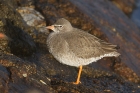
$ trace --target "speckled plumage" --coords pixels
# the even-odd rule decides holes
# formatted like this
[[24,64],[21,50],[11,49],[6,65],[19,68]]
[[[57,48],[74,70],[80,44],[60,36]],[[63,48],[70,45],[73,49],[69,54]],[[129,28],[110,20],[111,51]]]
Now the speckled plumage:
[[104,57],[109,57],[114,56],[116,57],[120,55],[115,48],[116,46],[99,39],[96,37],[95,36],[83,31],[83,30],[75,28],[71,26],[70,22],[63,18],[61,18],[53,25],[54,27],[55,28],[51,29],[55,31],[51,33],[48,38],[47,41],[48,48],[50,53],[60,62],[67,65],[74,66],[78,67],[82,65],[87,65],[93,62],[95,62],[100,59]]

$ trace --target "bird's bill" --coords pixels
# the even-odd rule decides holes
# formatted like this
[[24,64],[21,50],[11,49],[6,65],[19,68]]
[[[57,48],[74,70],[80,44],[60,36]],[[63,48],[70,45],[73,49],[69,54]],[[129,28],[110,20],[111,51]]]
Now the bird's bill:
[[50,26],[45,27],[48,29],[54,30],[54,25],[52,25]]

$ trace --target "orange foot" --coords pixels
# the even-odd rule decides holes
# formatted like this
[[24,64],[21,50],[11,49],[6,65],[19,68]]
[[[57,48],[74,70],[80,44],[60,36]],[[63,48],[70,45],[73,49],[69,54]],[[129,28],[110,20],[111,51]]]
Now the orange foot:
[[75,81],[77,82],[72,82],[73,84],[77,85],[82,82],[78,81]]

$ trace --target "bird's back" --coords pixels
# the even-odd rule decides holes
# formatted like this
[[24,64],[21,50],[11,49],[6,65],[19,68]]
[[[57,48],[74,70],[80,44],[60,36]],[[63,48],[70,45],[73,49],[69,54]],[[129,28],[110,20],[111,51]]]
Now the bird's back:
[[[73,31],[69,32],[61,33],[52,33],[48,38],[47,42],[49,50],[57,60],[62,61],[69,61],[68,63],[75,60],[76,61],[83,61],[81,65],[86,65],[85,62],[88,61],[87,64],[92,63],[90,62],[96,61],[104,57],[113,56],[118,56],[120,55],[115,48],[116,46],[109,43],[105,42],[90,34],[78,29],[74,28]],[[68,56],[70,57],[67,57]],[[69,58],[71,59],[68,59]]]

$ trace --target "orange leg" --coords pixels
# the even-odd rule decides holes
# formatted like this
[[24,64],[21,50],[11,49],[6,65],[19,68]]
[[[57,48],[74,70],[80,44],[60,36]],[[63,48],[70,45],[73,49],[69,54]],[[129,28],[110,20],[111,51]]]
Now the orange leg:
[[80,78],[82,70],[82,64],[79,68],[78,76],[76,82],[73,82],[73,84],[79,84],[80,82]]

